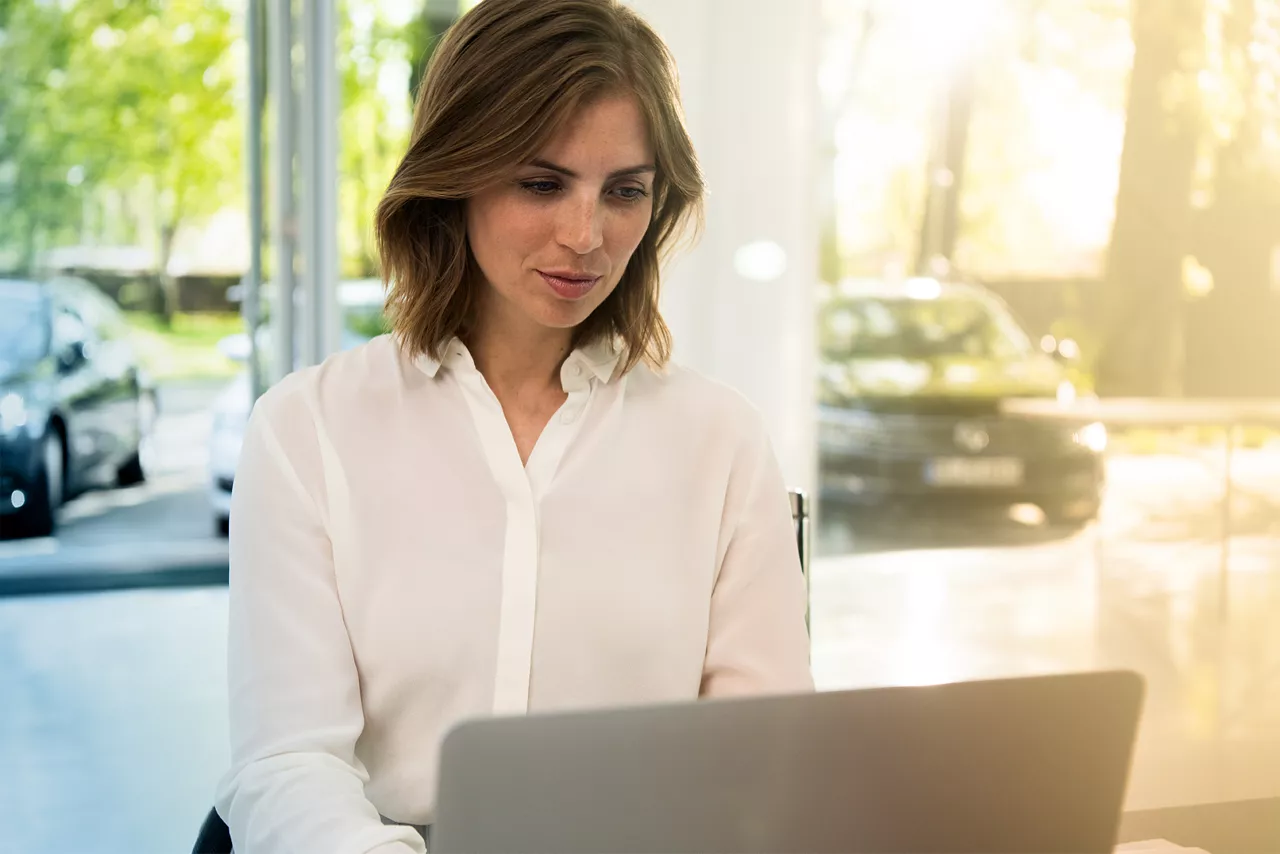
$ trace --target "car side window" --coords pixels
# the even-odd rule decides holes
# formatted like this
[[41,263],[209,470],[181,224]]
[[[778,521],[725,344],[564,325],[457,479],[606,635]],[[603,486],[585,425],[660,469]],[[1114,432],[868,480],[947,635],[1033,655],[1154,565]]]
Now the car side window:
[[123,314],[116,305],[109,297],[94,289],[91,293],[86,294],[87,301],[92,309],[92,317],[88,319],[98,335],[102,340],[111,341],[127,339],[129,335],[128,326]]
[[74,277],[63,277],[52,280],[51,284],[58,289],[61,300],[100,341],[110,342],[128,338],[129,330],[123,314],[113,300],[91,283]]

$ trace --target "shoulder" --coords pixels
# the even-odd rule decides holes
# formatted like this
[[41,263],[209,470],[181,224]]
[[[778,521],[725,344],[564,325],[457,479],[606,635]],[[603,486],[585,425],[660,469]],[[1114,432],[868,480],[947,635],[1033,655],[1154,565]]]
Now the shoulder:
[[726,442],[738,439],[753,445],[765,438],[766,428],[762,414],[743,394],[730,386],[679,364],[672,363],[659,373],[642,364],[633,369],[628,376],[627,398],[646,408],[653,408],[663,415],[678,419],[695,431],[709,433]]
[[412,381],[417,370],[391,336],[379,336],[366,343],[330,356],[323,363],[293,372],[266,390],[255,406],[254,414],[270,422],[272,427],[304,421],[316,422],[324,419],[327,413],[370,410],[377,400],[394,398],[395,390]]
[[628,403],[638,398],[640,410],[657,414],[644,427],[647,432],[664,432],[693,461],[691,470],[697,471],[703,483],[715,485],[715,501],[722,505],[722,518],[736,525],[746,511],[746,504],[759,491],[776,494],[785,514],[785,488],[766,420],[760,410],[737,389],[684,366],[672,365],[664,372],[655,372],[645,367],[638,367],[629,378],[626,396]]

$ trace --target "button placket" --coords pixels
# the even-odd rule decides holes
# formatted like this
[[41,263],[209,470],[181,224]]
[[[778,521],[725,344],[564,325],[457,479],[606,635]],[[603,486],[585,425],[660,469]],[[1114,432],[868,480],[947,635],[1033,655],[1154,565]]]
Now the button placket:
[[494,713],[523,713],[527,708],[531,680],[540,557],[540,501],[549,489],[562,458],[576,434],[595,388],[593,377],[577,353],[561,367],[562,386],[568,397],[558,416],[551,419],[539,437],[526,464],[522,465],[499,401],[464,350],[457,353],[459,379],[492,472],[507,502],[507,527],[504,540],[494,702]]
[[527,710],[536,614],[539,541],[538,513],[532,485],[522,465],[499,401],[480,374],[466,365],[457,375],[491,472],[505,499],[507,511],[501,574],[494,693],[494,712],[498,714],[520,714]]

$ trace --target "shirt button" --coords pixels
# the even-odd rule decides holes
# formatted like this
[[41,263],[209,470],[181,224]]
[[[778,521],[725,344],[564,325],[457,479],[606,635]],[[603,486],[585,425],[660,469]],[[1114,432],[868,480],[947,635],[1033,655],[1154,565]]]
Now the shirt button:
[[571,369],[572,375],[576,377],[582,375],[583,371],[581,366],[577,364],[574,364]]
[[561,418],[561,422],[566,425],[571,424],[576,420],[577,415],[577,411],[571,409],[562,413]]

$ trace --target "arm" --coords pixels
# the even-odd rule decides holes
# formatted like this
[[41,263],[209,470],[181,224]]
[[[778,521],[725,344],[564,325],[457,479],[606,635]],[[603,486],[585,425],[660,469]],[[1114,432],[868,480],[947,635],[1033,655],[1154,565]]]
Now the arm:
[[727,541],[712,594],[708,642],[700,693],[704,697],[803,692],[814,690],[809,663],[809,639],[805,624],[807,598],[786,487],[762,424],[755,441],[737,455],[726,497],[725,522]]
[[[300,394],[281,398],[279,387],[256,405],[246,434],[235,482],[230,550],[229,646],[228,657],[232,767],[219,788],[217,807],[231,829],[237,851],[247,854],[282,854],[332,852],[343,854],[423,854],[422,839],[411,829],[383,825],[377,810],[363,794],[368,775],[354,754],[364,723],[357,670],[343,617],[323,511],[323,479],[315,430]],[[277,405],[289,407],[277,417]]]

